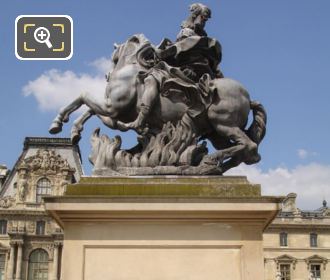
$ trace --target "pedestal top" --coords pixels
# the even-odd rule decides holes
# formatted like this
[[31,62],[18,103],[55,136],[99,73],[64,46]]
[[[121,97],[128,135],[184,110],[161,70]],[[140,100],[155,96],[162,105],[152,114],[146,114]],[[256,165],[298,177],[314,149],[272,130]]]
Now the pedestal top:
[[266,227],[277,214],[285,197],[261,196],[259,184],[250,184],[245,177],[167,177],[152,177],[133,177],[111,178],[85,177],[77,184],[69,185],[64,196],[56,197],[45,197],[46,209],[58,222],[64,228],[65,222],[80,221],[90,221],[141,220],[146,221],[155,219],[160,221],[169,220],[183,221],[187,220],[230,221],[240,223],[261,223]]
[[253,184],[249,183],[246,177],[242,176],[140,176],[138,177],[82,177],[78,184],[71,184],[67,186],[66,195],[91,196],[118,196],[122,197],[133,196],[145,196],[162,197],[166,196],[185,197],[261,197],[261,188],[259,184]]

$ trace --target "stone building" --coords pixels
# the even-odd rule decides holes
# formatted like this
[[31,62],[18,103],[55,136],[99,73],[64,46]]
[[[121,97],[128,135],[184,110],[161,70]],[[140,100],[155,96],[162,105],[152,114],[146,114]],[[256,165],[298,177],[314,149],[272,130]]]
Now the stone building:
[[[23,151],[12,170],[8,171],[5,166],[0,165],[0,280],[59,280],[61,271],[61,260],[63,233],[59,226],[48,216],[44,209],[42,197],[46,195],[63,195],[67,184],[77,182],[83,174],[80,155],[79,147],[71,144],[70,139],[62,138],[35,138],[29,137],[25,139]],[[303,280],[330,279],[330,268],[327,264],[330,257],[330,210],[324,201],[323,207],[314,211],[303,211],[297,208],[295,202],[296,194],[289,194],[283,204],[283,209],[264,234],[265,280]]]
[[327,207],[326,201],[323,201],[323,206],[317,210],[311,211],[305,211],[301,210],[296,207],[296,194],[289,194],[283,204],[282,210],[264,234],[265,279],[266,280],[317,280],[321,279],[330,280],[330,264],[328,265],[330,258],[330,208]]
[[70,139],[50,138],[25,138],[23,151],[10,173],[1,165],[0,170],[0,280],[6,279],[11,280],[42,280],[46,279],[53,280],[59,280],[63,234],[59,226],[48,216],[44,209],[42,198],[45,195],[62,195],[67,184],[77,182],[82,174],[79,147],[71,144]]

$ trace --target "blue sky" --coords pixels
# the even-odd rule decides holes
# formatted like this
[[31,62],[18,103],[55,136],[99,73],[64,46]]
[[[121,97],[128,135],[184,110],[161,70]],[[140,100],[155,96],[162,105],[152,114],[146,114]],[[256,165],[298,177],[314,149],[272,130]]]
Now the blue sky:
[[[281,190],[298,192],[298,197],[303,196],[304,205],[312,207],[320,205],[323,198],[330,200],[329,186],[330,178],[325,174],[330,173],[330,128],[329,124],[330,114],[328,107],[330,103],[330,0],[278,0],[274,1],[254,0],[210,0],[202,2],[212,9],[212,17],[206,26],[209,36],[217,38],[221,42],[223,49],[223,60],[221,68],[225,76],[236,79],[244,84],[249,91],[252,98],[261,101],[268,111],[268,131],[260,149],[263,160],[253,169],[236,170],[250,174],[259,173],[253,179],[263,181],[260,176],[268,176],[274,179],[273,184],[281,176],[290,180],[303,180],[300,185],[307,184],[306,181],[316,182],[319,191],[313,194],[314,200],[309,202],[309,194],[313,191],[308,184],[305,192],[296,184],[292,189],[283,187],[271,192],[271,185],[265,193],[276,194]],[[0,128],[0,162],[11,168],[22,150],[24,136],[48,136],[48,127],[62,99],[69,100],[77,95],[86,81],[94,81],[102,89],[107,60],[110,56],[115,42],[122,42],[135,33],[144,33],[155,45],[164,37],[174,39],[179,30],[180,23],[188,14],[188,7],[193,1],[179,0],[167,0],[78,1],[13,0],[2,2],[0,12],[0,71],[1,93]],[[74,55],[70,61],[19,61],[14,54],[14,23],[17,16],[26,14],[68,14],[74,19]],[[81,145],[86,173],[92,169],[87,161],[90,134],[95,127],[101,126],[103,132],[112,136],[118,133],[105,129],[96,118],[87,123]],[[40,86],[41,76],[52,86],[53,91],[48,90],[48,95],[46,99],[42,97],[44,91]],[[72,97],[70,89],[56,85],[69,77],[76,81],[76,86],[72,86]],[[129,133],[124,140],[126,146],[135,145],[134,133]],[[59,136],[69,137],[70,125],[69,124]],[[319,168],[312,178],[310,172],[315,166]],[[287,176],[282,172],[289,172]]]

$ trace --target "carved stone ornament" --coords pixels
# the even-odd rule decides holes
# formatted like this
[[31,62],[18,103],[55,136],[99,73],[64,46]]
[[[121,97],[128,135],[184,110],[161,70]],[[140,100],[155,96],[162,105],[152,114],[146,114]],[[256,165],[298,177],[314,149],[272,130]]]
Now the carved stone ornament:
[[305,261],[307,265],[307,269],[310,269],[310,265],[313,264],[321,264],[319,265],[323,264],[323,269],[326,270],[327,262],[328,264],[328,259],[318,255],[314,255],[306,259],[305,260]]
[[61,155],[57,154],[54,150],[43,149],[39,149],[35,155],[27,158],[21,163],[18,169],[20,174],[25,172],[23,170],[47,172],[57,173],[64,170],[68,170],[74,172],[74,168],[71,168],[67,160],[62,158]]
[[[92,151],[90,160],[94,167],[94,175],[219,175],[242,163],[254,164],[260,161],[261,157],[258,152],[258,147],[266,133],[267,114],[262,104],[251,99],[247,90],[240,82],[224,77],[219,65],[222,59],[222,47],[217,39],[209,37],[205,29],[206,22],[211,18],[211,9],[200,3],[190,5],[190,14],[182,24],[175,41],[165,38],[157,45],[151,43],[142,33],[129,37],[126,42],[116,45],[112,55],[113,69],[106,76],[107,85],[104,92],[85,92],[59,112],[50,127],[49,132],[55,134],[60,132],[64,123],[69,120],[69,115],[83,105],[87,105],[88,109],[72,124],[71,137],[74,144],[80,140],[84,124],[90,117],[97,115],[108,128],[121,131],[134,130],[138,133],[137,145],[127,150],[121,148],[121,139],[118,135],[113,138],[105,135],[100,136],[97,129],[92,137]],[[209,154],[204,139],[209,141],[216,150]],[[253,122],[247,127],[250,111],[253,115]],[[37,162],[36,167],[44,166],[45,162]]]
[[285,255],[282,255],[276,258],[275,261],[277,265],[277,270],[281,269],[280,268],[280,264],[290,264],[290,265],[292,264],[294,270],[296,267],[297,259],[288,255],[284,254]]
[[34,234],[36,229],[36,223],[33,221],[28,221],[27,224],[26,229],[28,234]]
[[28,186],[28,182],[26,178],[22,177],[24,178],[20,177],[22,178],[19,178],[17,185],[18,189],[18,197],[19,201],[22,201],[22,203],[25,199]]
[[15,198],[14,198],[10,196],[8,196],[0,198],[0,208],[9,208],[15,205]]

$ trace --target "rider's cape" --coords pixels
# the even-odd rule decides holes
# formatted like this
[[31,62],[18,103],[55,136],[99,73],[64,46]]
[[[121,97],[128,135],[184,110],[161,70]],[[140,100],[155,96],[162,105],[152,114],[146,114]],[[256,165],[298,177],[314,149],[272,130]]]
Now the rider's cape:
[[195,35],[183,39],[174,43],[173,43],[168,39],[164,39],[158,47],[161,51],[161,56],[162,60],[169,64],[170,66],[179,67],[182,69],[186,68],[190,68],[194,70],[197,75],[198,79],[202,77],[202,75],[206,73],[210,75],[212,79],[215,78],[215,74],[218,70],[218,65],[220,64],[222,57],[222,51],[220,43],[215,39],[207,37],[203,37]]
[[[211,104],[215,88],[212,81],[215,77],[215,72],[221,60],[221,47],[218,41],[212,38],[196,36],[192,36],[172,44],[166,38],[158,48],[162,48],[164,52],[169,52],[162,55],[164,59],[153,66],[149,71],[140,74],[140,78],[144,78],[151,75],[158,81],[158,89],[161,95],[165,96],[175,102],[184,102],[188,107],[188,115],[194,118],[204,112]],[[196,82],[183,73],[186,68],[191,68],[196,74],[198,78]],[[174,46],[176,51],[173,51]]]

